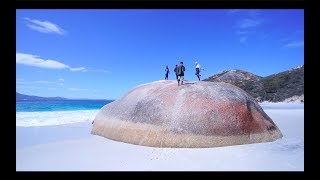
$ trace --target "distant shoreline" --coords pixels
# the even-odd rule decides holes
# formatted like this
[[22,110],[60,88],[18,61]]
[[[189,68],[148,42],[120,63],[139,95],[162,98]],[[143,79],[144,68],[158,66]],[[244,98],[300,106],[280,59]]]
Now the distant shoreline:
[[101,101],[99,100],[108,101],[112,101],[114,100],[102,99],[96,99],[82,98],[78,98],[72,99],[74,98],[57,97],[44,97],[31,95],[27,95],[16,92],[16,102],[19,101],[48,101],[52,100],[57,101],[64,100],[62,101],[71,100],[96,100]]

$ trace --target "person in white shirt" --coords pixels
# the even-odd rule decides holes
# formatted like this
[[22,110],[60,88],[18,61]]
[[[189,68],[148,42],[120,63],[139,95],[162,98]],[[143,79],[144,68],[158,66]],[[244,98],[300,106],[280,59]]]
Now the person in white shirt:
[[194,75],[197,75],[199,82],[201,80],[201,76],[200,71],[203,70],[201,67],[199,63],[195,62],[196,66],[196,74]]

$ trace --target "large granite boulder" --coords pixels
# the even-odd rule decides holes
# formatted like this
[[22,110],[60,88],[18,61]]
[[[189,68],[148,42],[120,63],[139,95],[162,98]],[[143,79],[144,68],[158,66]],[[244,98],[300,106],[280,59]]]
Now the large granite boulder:
[[138,86],[126,93],[123,97],[104,106],[98,113],[95,118],[91,133],[115,140],[140,145],[158,147],[186,147],[191,148],[224,146],[273,141],[282,137],[282,134],[276,125],[253,98],[241,89],[233,85],[222,82],[185,82],[184,85],[178,86],[177,81],[163,80]]

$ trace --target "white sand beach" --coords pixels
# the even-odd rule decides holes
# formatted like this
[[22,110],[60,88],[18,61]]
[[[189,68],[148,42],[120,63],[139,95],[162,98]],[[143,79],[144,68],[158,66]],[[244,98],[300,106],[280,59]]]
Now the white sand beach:
[[266,112],[276,124],[283,134],[283,138],[273,142],[232,146],[209,148],[157,148],[134,145],[107,139],[99,136],[95,136],[90,134],[92,124],[89,120],[78,123],[71,123],[60,125],[32,126],[16,126],[16,170],[19,171],[304,171],[304,103],[269,103],[265,102],[260,104]]

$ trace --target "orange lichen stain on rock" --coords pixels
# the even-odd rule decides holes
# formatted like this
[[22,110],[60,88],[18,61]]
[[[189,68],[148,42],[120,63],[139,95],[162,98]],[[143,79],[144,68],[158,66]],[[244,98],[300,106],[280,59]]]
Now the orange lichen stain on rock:
[[[236,131],[236,127],[233,127],[231,121],[227,119],[228,115],[228,108],[230,112],[230,107],[229,103],[225,102],[218,102],[212,99],[205,98],[203,95],[197,94],[195,98],[187,98],[184,103],[182,107],[183,109],[187,109],[187,111],[192,111],[196,112],[197,116],[193,116],[193,118],[184,120],[185,126],[190,128],[195,134],[206,135],[216,135],[225,136],[231,134],[235,134]],[[196,94],[189,93],[185,96],[193,96]],[[213,107],[217,107],[214,110]]]
[[236,109],[234,109],[238,116],[237,120],[239,120],[239,123],[242,124],[242,133],[244,134],[259,133],[263,132],[263,128],[262,130],[261,127],[256,121],[252,115],[252,110],[254,109],[248,109],[246,104],[241,104],[234,107]]
[[239,121],[241,121],[241,117],[235,112],[235,107],[229,104],[231,103],[225,101],[221,101],[216,103],[214,107],[216,107],[217,120],[213,121],[219,125],[214,125],[210,124],[208,127],[210,134],[213,134],[221,136],[238,135],[243,134],[243,127]]
[[275,124],[271,121],[265,119],[260,112],[255,109],[254,109],[251,111],[252,113],[253,118],[254,116],[255,122],[259,128],[260,131],[254,132],[254,133],[266,131],[275,130],[276,128]]
[[[201,134],[226,136],[233,135],[241,135],[255,133],[260,133],[265,131],[266,123],[267,121],[255,109],[248,109],[245,103],[237,102],[231,103],[228,101],[217,101],[203,97],[201,97],[198,93],[196,98],[190,98],[186,99],[183,108],[193,111],[197,112],[198,116],[193,119],[186,120],[185,124],[191,123],[195,123],[204,124],[201,126],[202,130],[197,130],[197,132],[201,131]],[[188,92],[186,96],[194,96],[194,94]],[[258,118],[255,121],[254,117]],[[215,109],[211,110],[213,106]],[[215,117],[215,119],[212,118]]]

